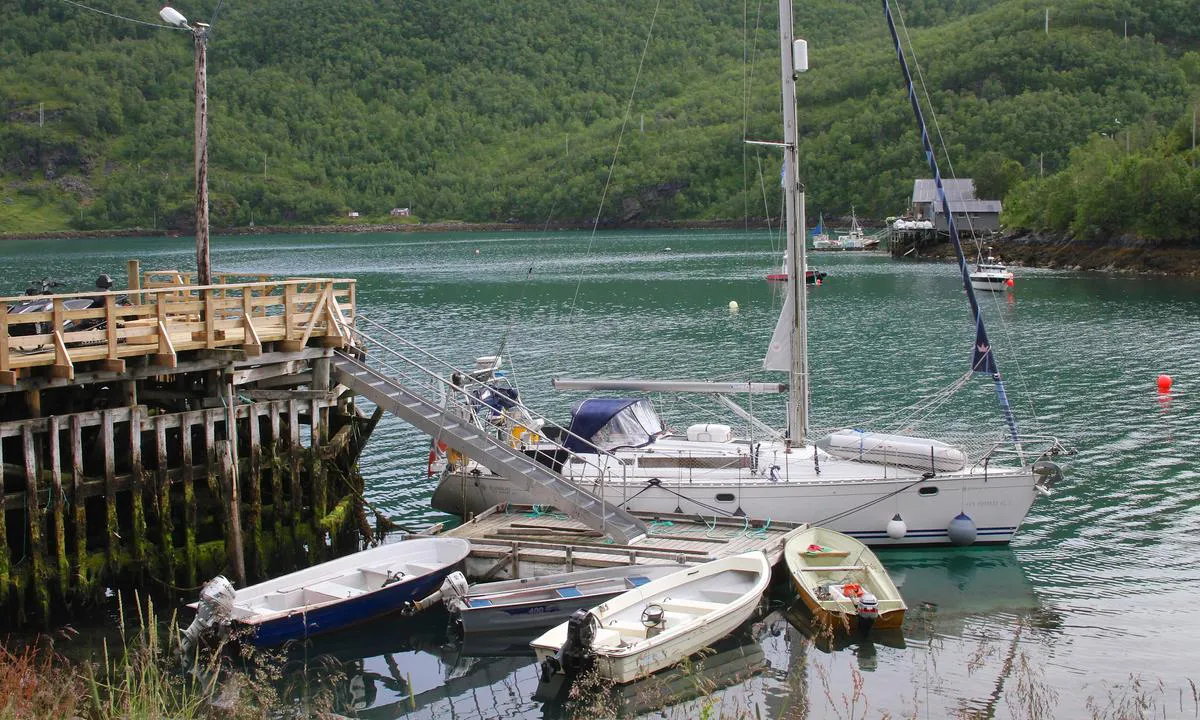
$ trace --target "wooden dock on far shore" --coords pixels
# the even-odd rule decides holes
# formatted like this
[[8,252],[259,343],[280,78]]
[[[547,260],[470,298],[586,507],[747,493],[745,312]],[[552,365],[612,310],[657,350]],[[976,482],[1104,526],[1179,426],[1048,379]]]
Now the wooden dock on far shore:
[[467,576],[474,581],[489,581],[573,571],[577,568],[606,567],[629,564],[674,563],[697,564],[755,550],[763,550],[773,565],[781,559],[784,545],[793,534],[805,528],[806,524],[736,518],[705,518],[694,515],[633,513],[646,523],[649,535],[629,545],[614,544],[600,532],[589,528],[552,509],[527,505],[499,505],[471,518],[443,534],[469,540],[473,548],[467,562]]

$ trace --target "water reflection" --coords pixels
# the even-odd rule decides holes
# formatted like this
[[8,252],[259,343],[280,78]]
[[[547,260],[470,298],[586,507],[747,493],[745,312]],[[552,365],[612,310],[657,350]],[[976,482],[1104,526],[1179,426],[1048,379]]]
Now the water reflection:
[[[589,688],[570,702],[547,702],[534,696],[538,688],[537,668],[526,637],[478,633],[464,638],[450,631],[447,615],[439,609],[417,618],[389,618],[347,632],[290,647],[283,686],[289,697],[326,697],[336,713],[358,718],[566,718],[596,715],[627,717],[656,716],[666,708],[668,717],[728,716],[739,717],[822,716],[823,703],[859,682],[880,709],[888,706],[879,697],[899,698],[896,688],[930,682],[931,702],[992,712],[1003,697],[1018,642],[1062,625],[1061,613],[1041,605],[1016,553],[1010,548],[968,548],[941,550],[899,550],[879,553],[911,608],[902,630],[876,632],[866,641],[853,634],[814,627],[812,616],[786,583],[777,583],[765,613],[710,649],[683,664],[633,684],[615,688]],[[945,680],[934,684],[928,678],[931,657],[951,658],[937,673]],[[977,674],[959,672],[973,663],[981,664]],[[845,674],[849,669],[862,675],[859,680]],[[911,709],[897,704],[896,712]]]

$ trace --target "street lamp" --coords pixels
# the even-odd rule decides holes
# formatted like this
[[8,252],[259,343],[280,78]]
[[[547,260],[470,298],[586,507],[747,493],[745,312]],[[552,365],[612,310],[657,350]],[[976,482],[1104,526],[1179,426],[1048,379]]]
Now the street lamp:
[[196,191],[195,206],[197,275],[197,284],[202,286],[211,284],[211,271],[209,249],[209,211],[207,177],[208,173],[207,136],[206,42],[209,25],[198,22],[190,24],[182,14],[168,6],[164,6],[159,13],[161,19],[168,24],[190,30],[194,38],[195,56],[195,184]]

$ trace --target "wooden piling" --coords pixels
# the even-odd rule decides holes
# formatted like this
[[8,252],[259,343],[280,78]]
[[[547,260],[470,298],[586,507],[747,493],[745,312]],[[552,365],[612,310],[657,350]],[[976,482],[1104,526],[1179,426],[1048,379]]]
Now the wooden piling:
[[50,457],[50,467],[53,497],[54,547],[58,581],[55,585],[61,600],[65,600],[70,583],[71,574],[67,555],[66,538],[66,510],[65,503],[66,497],[63,490],[61,441],[61,431],[59,418],[55,416],[49,419],[48,429]]
[[79,415],[72,415],[70,422],[70,444],[72,479],[72,503],[75,539],[75,564],[77,581],[80,586],[87,584],[88,579],[85,572],[87,556],[87,535],[86,508],[83,493],[84,478],[82,440],[82,424]]
[[106,557],[110,572],[116,573],[117,569],[117,557],[119,537],[116,503],[116,476],[114,452],[114,432],[113,415],[106,411],[101,413],[101,442],[103,453],[105,496],[106,540]]
[[139,573],[144,571],[146,562],[146,522],[144,502],[145,484],[142,454],[141,411],[137,406],[130,408],[128,427],[129,435],[129,451],[131,474],[131,503],[133,547],[133,559]]
[[43,528],[43,514],[40,501],[38,457],[36,452],[32,425],[26,424],[22,431],[22,440],[26,481],[26,508],[28,520],[28,531],[31,548],[32,583],[38,606],[44,614],[48,614],[49,606],[49,597],[44,580],[47,574],[47,561]]
[[249,446],[249,464],[250,504],[248,518],[252,549],[252,573],[256,576],[262,574],[267,564],[266,552],[262,529],[263,498],[262,493],[262,454],[260,444],[260,417],[258,404],[247,406],[249,425],[248,430]]
[[[166,418],[162,415],[155,417],[154,428],[155,433],[157,514],[159,525],[159,534],[161,545],[160,565],[163,584],[175,585],[175,553],[173,535],[174,528],[171,512],[171,498],[166,426]],[[185,425],[181,427],[181,433],[187,432],[189,429]]]
[[198,583],[197,559],[197,523],[196,500],[194,488],[194,466],[192,430],[196,423],[196,413],[188,412],[181,415],[181,456],[183,491],[183,511],[185,534],[185,544],[184,549],[186,586],[193,587]]
[[[0,472],[0,601],[7,601],[10,587],[10,553],[7,541],[6,504],[6,495],[2,472]],[[0,441],[0,468],[4,467],[3,443]]]

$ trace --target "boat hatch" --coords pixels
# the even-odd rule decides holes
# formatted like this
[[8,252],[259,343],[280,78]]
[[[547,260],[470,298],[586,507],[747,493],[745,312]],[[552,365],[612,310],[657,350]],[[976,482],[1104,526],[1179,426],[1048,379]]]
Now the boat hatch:
[[565,443],[566,448],[574,452],[594,452],[598,449],[608,451],[621,447],[641,447],[651,443],[664,432],[662,421],[648,400],[631,398],[590,398],[582,401],[573,408],[569,436]]

